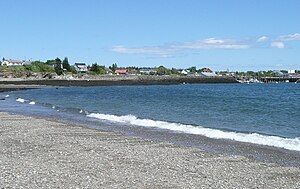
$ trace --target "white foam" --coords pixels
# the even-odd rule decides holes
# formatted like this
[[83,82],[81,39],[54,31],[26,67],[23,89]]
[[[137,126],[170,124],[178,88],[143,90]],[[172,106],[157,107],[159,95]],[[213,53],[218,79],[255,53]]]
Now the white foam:
[[19,98],[15,100],[18,102],[24,103],[25,101],[25,99]]
[[35,102],[33,101],[28,104],[32,105],[35,105]]
[[83,112],[82,108],[79,112],[79,113],[83,113]]
[[149,127],[153,127],[175,131],[180,132],[192,134],[202,135],[210,138],[221,139],[228,139],[243,142],[253,143],[257,144],[277,147],[291,150],[300,151],[300,142],[299,138],[284,138],[276,136],[268,136],[255,133],[249,134],[233,132],[227,132],[215,129],[206,128],[199,126],[186,125],[178,123],[173,123],[162,121],[158,121],[147,119],[140,119],[132,115],[123,116],[119,116],[103,114],[92,113],[86,116],[104,120],[120,123],[124,123],[138,126]]
[[10,95],[6,95],[5,98],[8,98],[9,96]]

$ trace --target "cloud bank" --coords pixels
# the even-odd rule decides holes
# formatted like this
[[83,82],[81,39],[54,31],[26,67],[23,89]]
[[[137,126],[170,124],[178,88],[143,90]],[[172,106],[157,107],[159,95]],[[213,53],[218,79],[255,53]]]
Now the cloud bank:
[[299,32],[294,34],[280,36],[276,38],[271,38],[265,35],[260,37],[256,39],[246,39],[248,40],[243,39],[223,38],[207,38],[205,39],[186,42],[180,42],[161,45],[155,46],[131,47],[127,47],[122,45],[115,46],[112,48],[110,50],[116,53],[125,54],[135,54],[148,55],[152,55],[160,57],[170,57],[175,54],[181,53],[192,52],[196,52],[202,50],[214,50],[218,49],[229,50],[240,50],[254,48],[268,47],[282,49],[286,47],[285,42],[290,41],[300,41],[300,36]]

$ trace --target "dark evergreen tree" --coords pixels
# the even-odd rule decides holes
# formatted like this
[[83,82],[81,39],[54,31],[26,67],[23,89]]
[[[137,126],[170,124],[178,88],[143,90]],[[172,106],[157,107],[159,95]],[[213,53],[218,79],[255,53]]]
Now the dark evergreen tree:
[[62,62],[61,61],[59,58],[56,58],[55,61],[56,64],[54,70],[55,68],[55,72],[59,75],[63,74]]
[[65,70],[70,71],[71,69],[69,68],[71,68],[67,57],[65,57],[62,63],[63,69],[67,69]]
[[92,64],[92,66],[90,67],[90,71],[97,73],[99,72],[99,68],[97,64],[98,63],[96,63]]
[[111,69],[113,73],[118,69],[118,67],[116,63],[112,64],[112,66],[109,66],[109,69]]

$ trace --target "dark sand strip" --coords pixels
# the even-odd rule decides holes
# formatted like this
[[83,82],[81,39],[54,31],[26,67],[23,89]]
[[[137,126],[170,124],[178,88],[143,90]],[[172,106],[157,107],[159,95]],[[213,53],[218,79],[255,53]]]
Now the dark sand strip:
[[236,79],[232,77],[210,77],[188,76],[100,76],[95,79],[69,79],[71,80],[63,79],[41,79],[43,80],[35,79],[22,79],[24,80],[16,79],[0,80],[0,85],[6,85],[10,84],[19,85],[37,85],[60,86],[104,86],[127,85],[162,85],[179,84],[186,83],[184,84],[193,83],[238,83]]
[[33,89],[44,88],[47,86],[39,85],[23,85],[7,84],[0,84],[0,92],[6,92],[11,91],[24,90]]
[[11,115],[7,113],[0,113],[0,188],[300,188],[300,167],[282,167],[276,164],[254,162],[244,157],[237,156],[231,157],[227,156],[213,155],[197,149],[179,146],[172,144],[149,141],[110,132],[106,132],[75,126],[70,126],[62,123],[17,115]]

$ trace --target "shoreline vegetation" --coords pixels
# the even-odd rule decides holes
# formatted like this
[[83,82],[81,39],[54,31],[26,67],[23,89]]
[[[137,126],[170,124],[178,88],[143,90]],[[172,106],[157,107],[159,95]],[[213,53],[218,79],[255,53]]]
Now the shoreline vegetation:
[[[167,84],[192,83],[234,83],[238,82],[243,83],[297,82],[300,81],[300,70],[286,70],[250,71],[242,72],[234,71],[214,71],[207,67],[199,68],[195,66],[184,68],[168,68],[162,65],[157,67],[141,67],[133,66],[121,67],[114,63],[110,66],[98,65],[96,62],[90,65],[83,62],[78,62],[71,66],[67,57],[62,60],[58,57],[55,59],[45,61],[47,62],[26,60],[13,60],[3,58],[0,62],[0,80],[9,81],[26,80],[41,80],[45,81],[46,85],[53,85],[57,79],[62,82],[56,82],[57,85],[62,86],[91,86],[114,85]],[[92,81],[89,85],[86,81]],[[40,83],[39,81],[35,81],[34,83]],[[81,83],[77,81],[81,79]],[[97,82],[94,80],[102,80]],[[29,83],[33,83],[28,81],[25,82]]]
[[0,188],[55,188],[59,187],[66,188],[169,188],[300,188],[300,167],[286,167],[271,163],[257,162],[241,156],[231,156],[212,154],[202,150],[190,147],[179,146],[171,143],[146,140],[117,133],[101,131],[84,127],[71,125],[54,121],[0,112],[1,125],[0,130],[0,177]]

